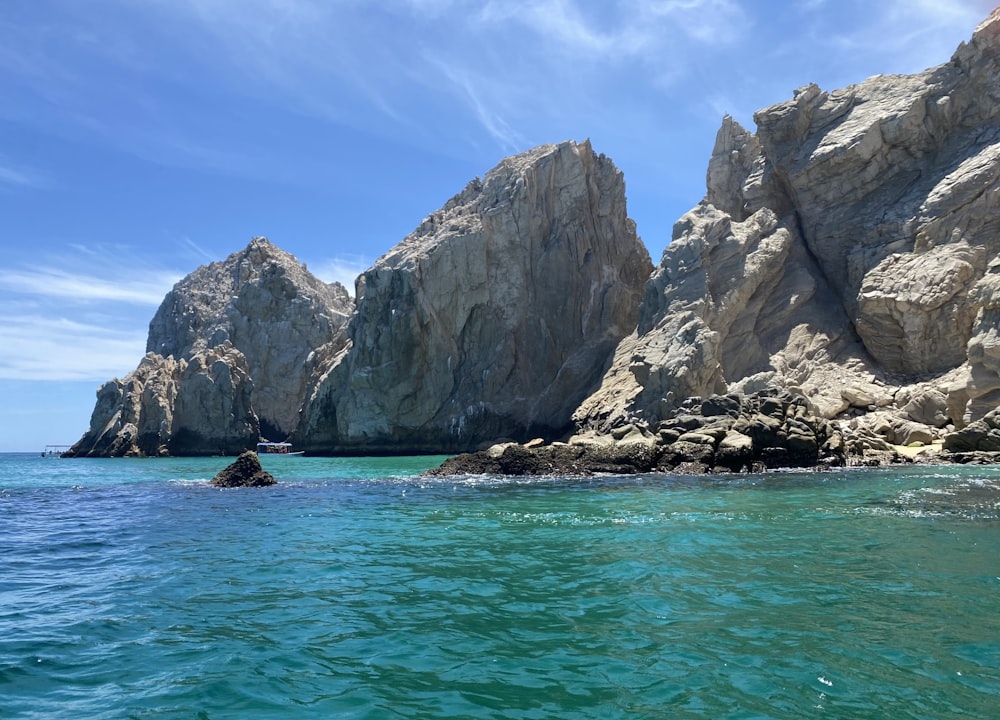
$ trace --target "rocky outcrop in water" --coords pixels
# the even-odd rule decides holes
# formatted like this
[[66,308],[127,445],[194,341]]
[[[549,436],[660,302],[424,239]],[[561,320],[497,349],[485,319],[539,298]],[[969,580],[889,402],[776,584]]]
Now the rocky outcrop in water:
[[626,212],[623,177],[608,158],[594,153],[589,143],[540,146],[506,160],[449,201],[358,279],[357,311],[350,324],[350,344],[319,383],[306,408],[294,443],[311,452],[446,452],[470,449],[498,438],[527,439],[535,435],[558,436],[571,428],[571,415],[581,400],[596,388],[618,341],[634,328],[642,288],[653,266]]
[[541,146],[506,160],[430,216],[359,279],[356,309],[342,288],[317,281],[296,260],[260,237],[225,261],[197,269],[170,292],[151,322],[147,356],[136,371],[101,388],[90,429],[69,455],[229,454],[254,445],[260,435],[282,438],[292,433],[298,448],[318,453],[394,453],[463,451],[500,437],[519,439],[535,434],[558,435],[571,428],[571,417],[580,400],[595,389],[618,341],[635,326],[641,289],[653,266],[626,213],[623,176],[606,157],[594,153],[588,142]]
[[600,390],[583,402],[575,417],[580,426],[604,431],[635,420],[654,427],[690,396],[778,387],[808,398],[812,413],[832,419],[883,409],[936,430],[960,427],[996,406],[1000,400],[1000,344],[996,339],[1000,248],[1000,14],[996,11],[946,64],[913,76],[878,76],[846,89],[827,93],[812,85],[798,90],[792,100],[756,113],[757,133],[752,134],[727,117],[719,131],[707,175],[707,193],[701,204],[676,223],[673,238],[647,287],[637,330],[620,345]]
[[[298,448],[317,453],[456,452],[510,440],[478,458],[502,471],[517,467],[664,468],[692,463],[705,469],[823,463],[842,457],[868,463],[894,461],[931,446],[957,452],[992,452],[994,410],[1000,403],[1000,9],[943,65],[912,76],[880,76],[832,93],[807,85],[790,100],[756,113],[756,134],[725,117],[709,162],[704,200],[675,225],[672,239],[655,271],[628,218],[621,172],[584,142],[543,146],[506,160],[450,200],[358,279],[356,305],[337,287],[322,284],[265,240],[192,275],[170,294],[150,326],[149,353],[135,373],[102,387],[89,431],[69,454],[200,454],[251,446],[257,435],[292,436]],[[676,422],[703,398],[780,398],[784,420],[743,405],[730,420],[685,431],[705,438],[673,438]],[[742,425],[758,415],[779,423],[769,444]]]
[[682,472],[687,473],[759,471],[770,468],[842,466],[847,460],[843,436],[830,421],[811,415],[804,399],[787,394],[734,394],[705,398],[689,398],[668,418],[652,429],[645,426],[627,425],[606,434],[584,434],[572,437],[567,442],[545,443],[539,440],[522,445],[514,443],[499,444],[483,451],[455,456],[428,474],[441,475],[489,473],[511,475],[588,475],[598,473]]
[[264,487],[277,484],[277,480],[269,473],[262,468],[257,453],[250,450],[241,453],[235,461],[214,476],[210,482],[213,486],[226,488],[247,487]]
[[254,238],[245,249],[220,262],[201,267],[175,285],[164,300],[150,324],[147,354],[133,373],[102,385],[87,433],[66,453],[70,456],[177,455],[235,454],[255,446],[261,436],[285,438],[294,428],[309,385],[323,359],[332,356],[345,341],[344,331],[353,303],[342,286],[318,281],[293,257],[262,238]]
[[167,295],[150,324],[146,350],[164,357],[190,358],[207,349],[228,342],[242,354],[254,384],[253,405],[264,436],[282,438],[292,433],[320,358],[337,351],[354,305],[343,285],[322,283],[292,256],[263,238],[254,238],[246,248],[221,262],[203,266],[179,282]]

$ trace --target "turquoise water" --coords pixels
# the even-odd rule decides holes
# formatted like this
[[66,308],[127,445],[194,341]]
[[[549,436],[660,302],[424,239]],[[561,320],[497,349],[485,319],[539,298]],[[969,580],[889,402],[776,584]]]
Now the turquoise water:
[[206,483],[226,459],[66,460],[0,454],[0,718],[991,718],[1000,711],[1000,468],[926,468],[699,478],[666,476],[523,480],[488,477],[426,480],[416,475],[439,459],[262,458],[282,484],[267,489],[217,490]]

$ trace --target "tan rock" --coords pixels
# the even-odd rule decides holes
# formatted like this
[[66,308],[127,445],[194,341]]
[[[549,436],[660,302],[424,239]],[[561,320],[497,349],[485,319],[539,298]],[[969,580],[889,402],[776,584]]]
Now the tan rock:
[[674,235],[646,289],[637,331],[621,343],[598,391],[582,403],[574,418],[582,426],[606,429],[639,418],[652,424],[668,415],[685,397],[734,390],[788,389],[807,398],[816,414],[829,419],[852,408],[891,407],[897,390],[964,371],[969,382],[945,391],[951,422],[978,417],[1000,404],[1000,175],[1000,100],[995,87],[1000,72],[1000,12],[994,12],[946,64],[912,76],[876,76],[849,88],[826,93],[813,84],[797,90],[792,99],[757,112],[755,135],[724,118],[709,164],[705,200],[676,224]]
[[643,284],[652,266],[626,212],[623,176],[608,159],[593,152],[588,142],[543,146],[506,160],[449,201],[360,277],[356,315],[351,326],[350,344],[318,384],[304,414],[296,444],[316,452],[464,450],[502,436],[521,441],[537,436],[559,437],[572,428],[571,415],[581,400],[596,388],[616,344],[634,328]]

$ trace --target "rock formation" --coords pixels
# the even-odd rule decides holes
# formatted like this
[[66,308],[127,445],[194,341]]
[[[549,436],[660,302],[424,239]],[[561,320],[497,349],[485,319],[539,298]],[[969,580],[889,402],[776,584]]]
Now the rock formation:
[[610,160],[594,153],[588,142],[541,146],[506,160],[480,180],[476,179],[358,279],[356,309],[342,288],[318,282],[290,256],[260,238],[225,261],[197,269],[168,294],[151,323],[146,357],[136,371],[101,388],[90,429],[69,455],[229,454],[253,446],[260,435],[282,438],[292,433],[298,448],[317,453],[394,453],[467,450],[500,437],[556,436],[571,428],[571,417],[580,400],[595,389],[617,343],[635,326],[640,294],[653,265],[626,212],[623,178]]
[[246,248],[223,261],[201,267],[178,283],[167,295],[150,324],[146,350],[164,357],[187,358],[228,341],[244,356],[250,377],[254,380],[253,408],[259,419],[262,435],[273,438],[285,438],[295,429],[299,413],[319,357],[333,354],[354,306],[346,290],[339,283],[327,284],[317,279],[292,256],[262,238],[254,238]]
[[283,438],[293,430],[310,382],[324,358],[334,355],[345,338],[344,329],[353,304],[342,285],[327,285],[314,277],[293,257],[262,238],[254,238],[245,249],[220,262],[201,267],[175,285],[164,300],[150,324],[147,353],[135,371],[101,386],[88,431],[68,452],[68,456],[179,455],[235,454],[255,446],[261,435]]
[[637,420],[652,426],[669,416],[688,396],[779,387],[808,397],[813,413],[829,418],[883,409],[935,429],[961,426],[1000,404],[1000,346],[996,329],[1000,314],[1000,77],[1000,11],[995,11],[948,63],[913,76],[878,76],[830,94],[813,85],[797,90],[794,99],[756,113],[757,133],[752,135],[729,117],[724,120],[708,167],[706,198],[675,225],[673,238],[646,289],[637,330],[622,342],[599,391],[582,403],[574,418],[581,426],[603,430]]
[[263,487],[277,484],[277,480],[269,473],[262,468],[257,453],[250,449],[241,453],[236,460],[214,476],[210,482],[213,486],[226,488],[243,487]]
[[511,440],[475,458],[491,470],[667,468],[685,464],[706,469],[821,463],[894,461],[929,446],[967,453],[995,452],[1000,422],[1000,155],[1000,8],[942,65],[911,76],[877,76],[843,90],[824,92],[813,84],[755,115],[756,134],[725,117],[709,161],[704,200],[675,224],[672,239],[655,271],[626,213],[623,176],[586,142],[547,145],[507,159],[456,195],[359,278],[354,306],[343,289],[316,281],[293,259],[261,239],[225,261],[196,271],[170,292],[150,326],[149,353],[134,373],[101,387],[90,430],[69,454],[198,454],[249,448],[259,435],[292,436],[298,448],[315,453],[457,452]]
[[699,473],[708,472],[735,472],[783,467],[843,466],[846,462],[844,439],[833,423],[810,414],[805,400],[787,393],[743,395],[739,393],[687,401],[654,429],[629,424],[605,435],[583,435],[571,437],[568,442],[519,444],[511,443],[499,444],[483,451],[454,456],[428,475],[491,474],[522,475],[669,472]]
[[350,343],[318,385],[304,411],[295,446],[314,452],[448,452],[468,449],[503,438],[556,437],[570,429],[573,410],[598,384],[617,342],[634,328],[640,295],[652,265],[626,213],[623,177],[608,158],[594,153],[589,142],[542,146],[508,159],[464,189],[360,277],[357,286],[357,311],[349,326]]

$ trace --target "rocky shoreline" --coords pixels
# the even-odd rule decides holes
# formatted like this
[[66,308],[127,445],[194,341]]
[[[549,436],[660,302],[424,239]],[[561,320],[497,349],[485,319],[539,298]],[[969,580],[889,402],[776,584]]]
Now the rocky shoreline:
[[[1000,413],[927,443],[915,439],[905,445],[892,443],[894,431],[888,423],[879,428],[847,426],[811,414],[806,399],[784,392],[773,394],[763,392],[750,395],[736,394],[687,399],[674,415],[653,429],[630,423],[606,435],[591,433],[577,434],[564,441],[548,443],[540,438],[526,443],[503,442],[477,452],[459,454],[424,474],[431,476],[493,474],[519,476],[672,473],[692,474],[762,472],[775,469],[824,469],[842,467],[878,467],[909,463],[944,464],[994,463],[1000,461]],[[920,431],[932,439],[930,428]]]

